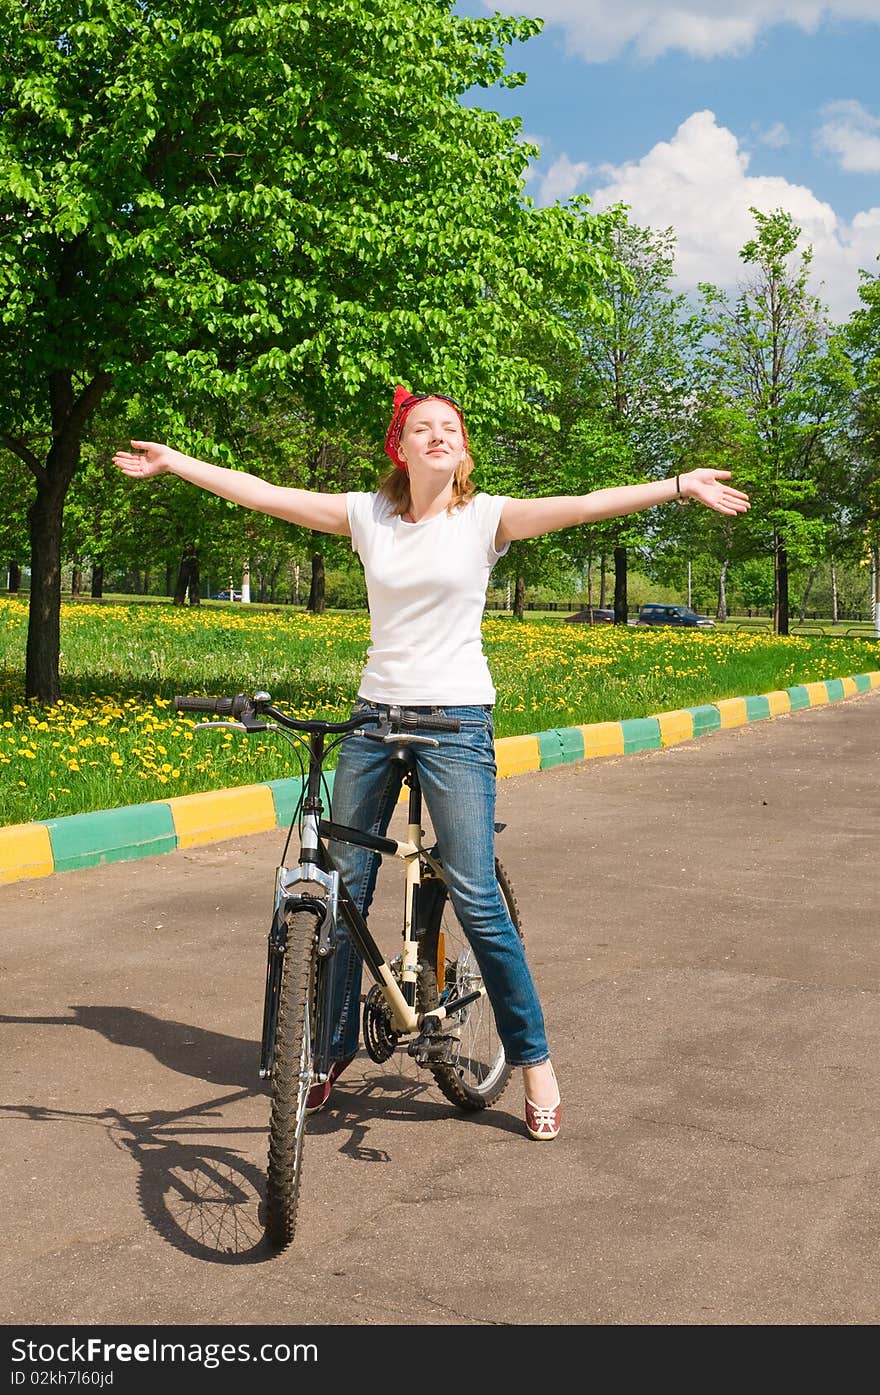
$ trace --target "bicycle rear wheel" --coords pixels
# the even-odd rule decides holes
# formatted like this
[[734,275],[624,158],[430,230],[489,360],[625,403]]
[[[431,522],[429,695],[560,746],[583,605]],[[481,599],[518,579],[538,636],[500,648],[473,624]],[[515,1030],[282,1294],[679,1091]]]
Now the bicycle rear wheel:
[[[449,1101],[466,1110],[480,1110],[497,1102],[512,1076],[497,1029],[493,1008],[486,994],[450,1019],[450,1062],[430,1066],[438,1087]],[[422,883],[420,905],[424,913],[424,932],[419,944],[418,1007],[425,1013],[453,998],[461,997],[482,987],[483,981],[476,958],[455,912],[445,883],[432,877]],[[519,936],[523,938],[518,908],[503,865],[495,859],[496,878],[502,899]]]
[[287,937],[279,995],[279,1008],[271,1089],[265,1231],[269,1243],[280,1249],[289,1244],[294,1236],[300,1189],[307,1101],[313,1070],[316,984],[316,920],[311,912],[300,910],[287,915]]

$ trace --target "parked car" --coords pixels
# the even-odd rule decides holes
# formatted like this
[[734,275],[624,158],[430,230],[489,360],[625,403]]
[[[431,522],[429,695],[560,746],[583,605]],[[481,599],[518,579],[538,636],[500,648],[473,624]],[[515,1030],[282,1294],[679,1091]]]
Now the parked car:
[[230,591],[226,589],[219,592],[211,594],[211,599],[220,600],[242,601],[242,592],[235,590]]
[[571,623],[614,623],[614,609],[594,607],[586,607],[564,617],[566,622]]
[[657,625],[687,627],[710,628],[714,626],[714,620],[707,616],[699,614],[684,605],[650,603],[642,606],[639,612],[637,623],[641,625]]

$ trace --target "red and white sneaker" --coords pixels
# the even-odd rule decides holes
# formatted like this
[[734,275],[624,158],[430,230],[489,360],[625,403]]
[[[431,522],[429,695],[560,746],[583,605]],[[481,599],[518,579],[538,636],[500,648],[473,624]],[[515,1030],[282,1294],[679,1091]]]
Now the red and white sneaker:
[[555,1139],[559,1135],[561,1124],[561,1100],[558,1096],[556,1105],[547,1107],[534,1105],[527,1097],[525,1101],[525,1118],[527,1130],[531,1138],[540,1141]]
[[326,1105],[335,1082],[341,1074],[355,1058],[353,1055],[346,1058],[335,1061],[331,1064],[326,1080],[313,1084],[309,1090],[306,1105],[306,1113],[313,1113],[318,1111]]

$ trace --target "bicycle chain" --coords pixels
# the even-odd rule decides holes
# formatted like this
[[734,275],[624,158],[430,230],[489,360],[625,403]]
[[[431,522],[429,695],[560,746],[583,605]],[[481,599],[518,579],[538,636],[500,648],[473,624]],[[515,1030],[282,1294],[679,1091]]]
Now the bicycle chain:
[[374,985],[365,996],[363,1011],[363,1034],[365,1047],[372,1060],[381,1064],[388,1060],[396,1050],[400,1039],[400,1034],[391,1027],[391,1017],[390,1010],[378,985]]

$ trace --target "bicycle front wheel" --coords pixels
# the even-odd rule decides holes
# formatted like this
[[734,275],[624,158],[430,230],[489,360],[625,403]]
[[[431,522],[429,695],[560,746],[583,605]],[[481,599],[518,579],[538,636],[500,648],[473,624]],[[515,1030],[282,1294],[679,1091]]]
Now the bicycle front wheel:
[[287,915],[287,940],[282,969],[274,1060],[272,1072],[265,1230],[270,1244],[279,1249],[289,1244],[294,1236],[299,1197],[307,1103],[313,1068],[316,984],[316,922],[313,913],[300,910]]
[[[466,1110],[480,1110],[497,1102],[511,1077],[489,998],[485,994],[450,1019],[448,1051],[450,1061],[430,1066],[438,1087],[449,1101]],[[433,878],[422,884],[425,928],[419,947],[420,964],[418,995],[420,1011],[425,1012],[482,988],[483,982],[476,958],[455,912],[445,883]],[[523,938],[518,908],[503,865],[495,859],[496,878],[501,897],[518,935]]]

